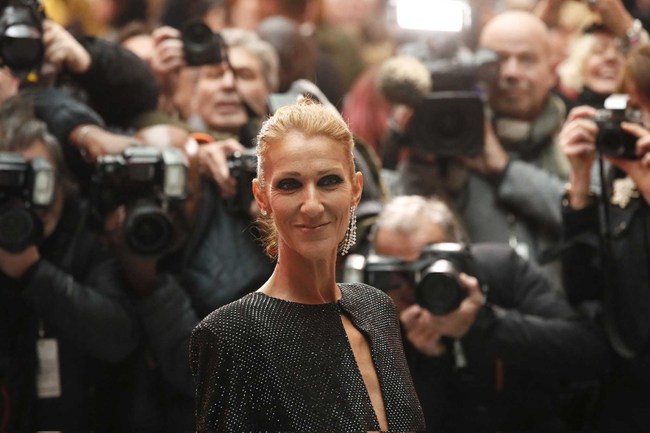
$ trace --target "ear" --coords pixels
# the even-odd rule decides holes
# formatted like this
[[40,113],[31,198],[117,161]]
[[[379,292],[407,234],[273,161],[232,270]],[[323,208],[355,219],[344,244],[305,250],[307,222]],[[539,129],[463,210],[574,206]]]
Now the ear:
[[360,202],[363,189],[363,176],[361,172],[355,172],[352,179],[352,186],[353,198],[352,205],[356,208]]
[[252,189],[254,197],[261,212],[265,212],[270,213],[270,209],[266,200],[266,197],[262,188],[257,178],[252,180]]

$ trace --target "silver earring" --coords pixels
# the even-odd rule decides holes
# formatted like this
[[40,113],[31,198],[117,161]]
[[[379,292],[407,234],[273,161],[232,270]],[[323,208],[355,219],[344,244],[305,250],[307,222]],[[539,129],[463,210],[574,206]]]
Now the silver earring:
[[267,216],[267,212],[263,207],[260,211],[261,215],[263,216]]
[[343,240],[339,245],[339,253],[343,256],[347,254],[352,246],[356,243],[356,233],[357,229],[356,224],[356,218],[355,207],[351,205],[350,212],[349,225]]

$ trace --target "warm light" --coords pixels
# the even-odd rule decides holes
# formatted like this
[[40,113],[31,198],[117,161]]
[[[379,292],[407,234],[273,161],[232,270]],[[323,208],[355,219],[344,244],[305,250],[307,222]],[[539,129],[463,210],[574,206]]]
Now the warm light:
[[396,12],[396,18],[398,26],[405,29],[427,31],[452,32],[460,32],[469,26],[471,19],[471,11],[469,6],[466,2],[458,0],[395,0]]

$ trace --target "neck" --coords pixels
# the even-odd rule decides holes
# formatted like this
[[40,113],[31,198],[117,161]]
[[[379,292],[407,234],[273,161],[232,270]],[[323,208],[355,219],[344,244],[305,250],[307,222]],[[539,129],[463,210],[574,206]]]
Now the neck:
[[331,303],[340,299],[340,291],[336,283],[336,255],[329,257],[311,260],[285,248],[280,251],[277,265],[271,277],[259,290],[266,295],[293,302],[312,304]]

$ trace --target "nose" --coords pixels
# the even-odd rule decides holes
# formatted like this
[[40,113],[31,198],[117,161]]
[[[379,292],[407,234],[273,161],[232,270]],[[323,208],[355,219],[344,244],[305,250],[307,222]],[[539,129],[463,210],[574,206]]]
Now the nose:
[[307,216],[312,217],[318,216],[324,209],[324,207],[318,190],[315,185],[309,185],[304,188],[304,195],[301,207],[301,212],[305,213]]
[[603,56],[607,61],[616,61],[620,58],[622,59],[623,57],[619,50],[615,45],[611,45],[604,51]]
[[229,88],[234,88],[236,84],[236,78],[234,72],[231,67],[227,67],[222,77],[221,76],[221,81],[222,87]]
[[505,58],[501,62],[500,69],[501,77],[506,78],[517,77],[520,73],[521,66],[519,62],[515,56]]

